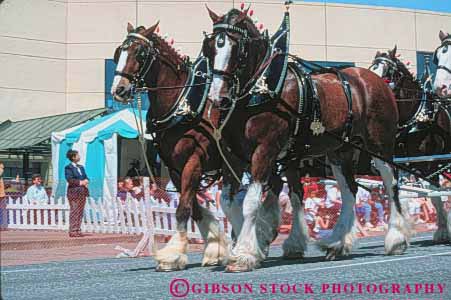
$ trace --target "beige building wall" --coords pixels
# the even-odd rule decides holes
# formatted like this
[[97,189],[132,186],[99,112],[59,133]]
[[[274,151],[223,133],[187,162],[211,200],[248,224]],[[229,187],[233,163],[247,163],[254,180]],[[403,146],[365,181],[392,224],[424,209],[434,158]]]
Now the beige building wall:
[[[161,34],[167,34],[175,39],[175,48],[181,48],[181,52],[193,57],[198,54],[203,36],[202,31],[211,31],[211,22],[205,9],[205,3],[217,13],[224,13],[233,6],[238,7],[240,2],[231,0],[202,1],[192,0],[157,1],[147,0],[6,0],[0,7],[0,63],[8,72],[0,73],[0,121],[7,119],[17,120],[33,117],[104,107],[105,59],[112,58],[115,47],[122,42],[126,34],[127,23],[149,26],[160,20]],[[291,52],[307,59],[322,61],[349,61],[363,67],[369,66],[377,50],[385,51],[397,44],[399,52],[416,67],[416,51],[432,51],[439,45],[438,34],[440,29],[451,31],[451,14],[378,7],[323,3],[295,2],[291,8]],[[270,32],[274,32],[280,24],[285,9],[282,0],[253,0],[252,5],[254,15]]]
[[9,119],[18,120],[47,115],[59,114],[67,112],[66,97],[66,15],[67,5],[62,1],[34,0],[5,0],[0,5],[0,64],[1,68],[0,77],[0,122]]

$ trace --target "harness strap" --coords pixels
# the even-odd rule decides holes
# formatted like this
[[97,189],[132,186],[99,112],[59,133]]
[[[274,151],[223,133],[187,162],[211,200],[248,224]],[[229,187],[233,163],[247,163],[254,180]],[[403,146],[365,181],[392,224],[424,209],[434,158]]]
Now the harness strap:
[[222,131],[225,126],[228,122],[231,116],[234,111],[236,105],[236,101],[232,101],[232,105],[228,111],[226,117],[218,129],[213,123],[210,117],[211,115],[211,110],[213,105],[211,104],[208,111],[208,120],[213,130],[213,132],[212,136],[215,141],[217,145],[218,150],[223,160],[232,174],[236,181],[240,184],[241,184],[241,180],[236,173],[234,169],[227,158],[222,149],[221,138],[222,140]]
[[442,69],[446,71],[451,74],[451,69],[447,68],[446,66],[440,65],[435,69],[439,70],[437,69]]
[[128,79],[130,82],[134,82],[135,81],[135,77],[133,75],[126,73],[118,71],[116,71],[115,70],[114,75],[118,75]]
[[345,125],[345,130],[343,134],[343,140],[347,142],[348,141],[351,134],[352,128],[353,115],[352,110],[352,95],[349,82],[346,75],[338,70],[334,69],[332,69],[336,72],[337,76],[341,82],[344,91],[347,99],[348,105],[348,114]]

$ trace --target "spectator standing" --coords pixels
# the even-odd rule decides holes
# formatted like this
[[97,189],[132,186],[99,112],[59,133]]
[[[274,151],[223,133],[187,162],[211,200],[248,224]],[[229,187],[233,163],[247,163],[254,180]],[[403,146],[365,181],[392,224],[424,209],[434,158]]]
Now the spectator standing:
[[32,177],[32,185],[28,188],[25,196],[29,203],[33,205],[42,204],[48,204],[49,199],[46,191],[43,185],[42,184],[42,177],[38,174],[34,174]]
[[86,199],[89,195],[88,184],[89,184],[89,180],[83,166],[79,164],[80,158],[78,151],[74,150],[69,150],[65,156],[72,162],[65,167],[65,177],[68,183],[67,196],[70,205],[69,228],[69,237],[82,237],[81,230],[81,223],[83,216]]

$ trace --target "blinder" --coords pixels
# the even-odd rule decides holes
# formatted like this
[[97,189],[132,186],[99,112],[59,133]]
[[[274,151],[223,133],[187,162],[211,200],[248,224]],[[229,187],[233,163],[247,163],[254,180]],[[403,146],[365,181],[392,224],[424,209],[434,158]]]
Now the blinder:
[[118,64],[119,59],[121,54],[122,48],[121,46],[118,46],[115,51],[114,53],[113,60],[116,63],[114,64]]

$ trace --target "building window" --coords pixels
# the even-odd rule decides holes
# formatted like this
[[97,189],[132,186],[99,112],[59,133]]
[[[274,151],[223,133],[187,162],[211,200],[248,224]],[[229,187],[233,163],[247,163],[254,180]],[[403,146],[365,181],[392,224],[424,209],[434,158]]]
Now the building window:
[[[114,63],[113,59],[105,59],[105,106],[108,110],[113,111],[117,111],[126,108],[131,108],[130,104],[123,104],[114,100],[111,93],[111,89],[114,77],[114,73],[116,68],[116,64]],[[144,110],[148,110],[149,106],[149,102],[146,92],[142,96],[142,106]],[[134,102],[134,107],[136,107],[136,98]]]

